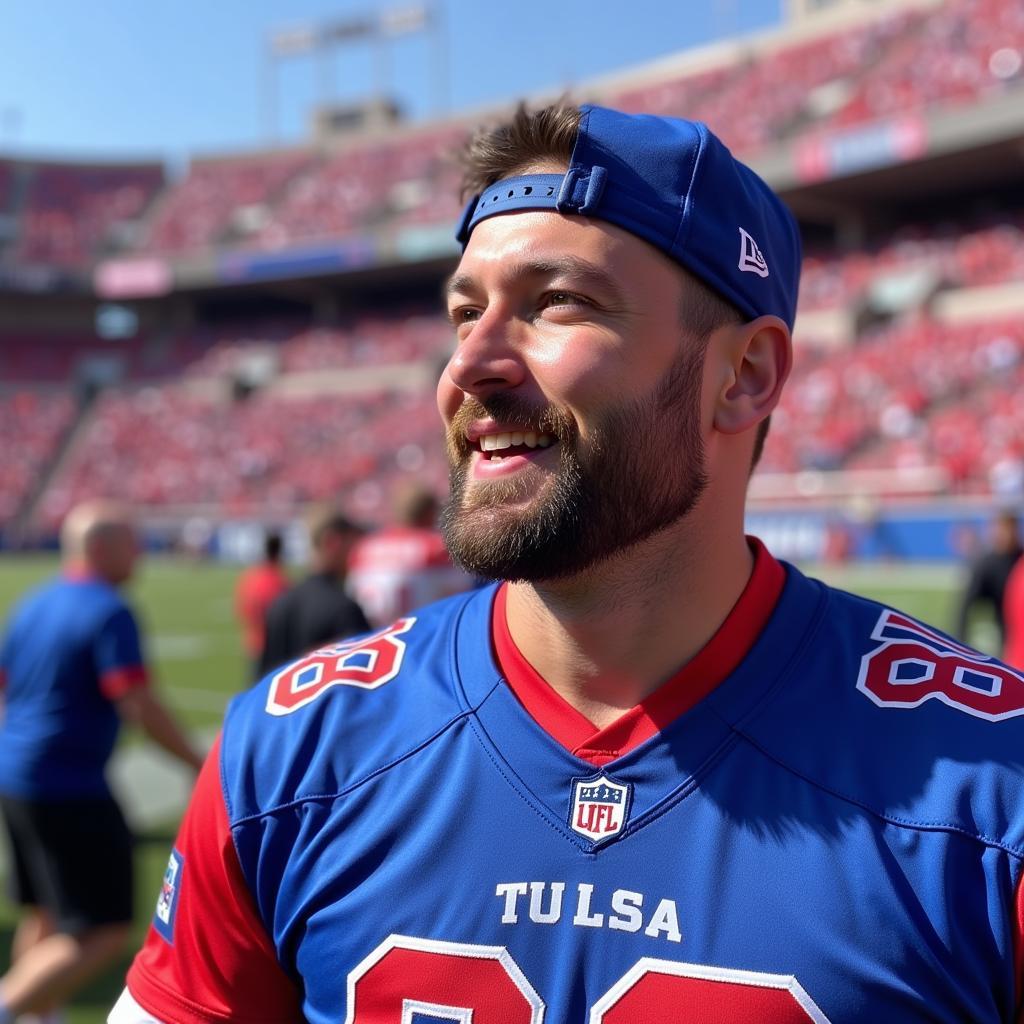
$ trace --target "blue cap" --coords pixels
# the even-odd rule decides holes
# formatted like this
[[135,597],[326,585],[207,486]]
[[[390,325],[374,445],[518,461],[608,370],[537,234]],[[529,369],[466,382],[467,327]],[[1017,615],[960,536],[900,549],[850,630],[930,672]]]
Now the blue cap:
[[633,115],[585,104],[569,168],[565,174],[530,174],[499,181],[468,202],[456,237],[464,248],[475,225],[489,216],[515,211],[548,209],[606,220],[653,244],[752,318],[766,314],[776,315],[793,328],[801,262],[800,236],[793,214],[759,176],[732,156],[728,149],[703,123],[648,115]]

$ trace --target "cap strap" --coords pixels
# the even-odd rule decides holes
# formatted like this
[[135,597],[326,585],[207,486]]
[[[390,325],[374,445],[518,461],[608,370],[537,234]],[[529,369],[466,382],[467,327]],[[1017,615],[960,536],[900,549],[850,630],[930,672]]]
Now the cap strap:
[[561,174],[531,174],[502,180],[489,187],[468,203],[457,236],[458,240],[464,247],[472,230],[479,221],[492,215],[517,210],[540,209],[553,209],[557,207],[561,187],[566,176]]

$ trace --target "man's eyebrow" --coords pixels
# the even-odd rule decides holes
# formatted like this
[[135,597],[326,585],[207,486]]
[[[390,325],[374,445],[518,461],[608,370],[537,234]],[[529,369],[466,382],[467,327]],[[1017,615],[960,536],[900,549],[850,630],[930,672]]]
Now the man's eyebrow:
[[[502,277],[510,280],[532,277],[551,277],[566,276],[583,286],[595,287],[615,301],[621,297],[620,288],[615,278],[602,268],[586,260],[573,256],[564,256],[559,258],[518,261],[502,268]],[[469,293],[477,288],[477,280],[470,274],[456,271],[448,280],[445,287],[445,294],[449,296],[456,293]]]

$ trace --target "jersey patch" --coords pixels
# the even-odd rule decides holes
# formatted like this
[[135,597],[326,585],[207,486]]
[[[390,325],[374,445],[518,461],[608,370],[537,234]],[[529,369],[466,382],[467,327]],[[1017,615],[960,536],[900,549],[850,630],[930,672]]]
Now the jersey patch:
[[604,843],[622,832],[627,820],[631,795],[631,786],[616,782],[603,773],[584,779],[573,779],[570,824],[573,831],[597,845]]
[[184,857],[175,847],[171,852],[164,875],[154,914],[154,927],[169,944],[173,945],[174,937],[174,926],[184,866]]
[[900,613],[887,609],[881,615],[870,636],[881,644],[861,659],[857,688],[880,707],[913,708],[933,699],[978,718],[997,721],[1024,715],[1024,675],[995,660],[958,643]]

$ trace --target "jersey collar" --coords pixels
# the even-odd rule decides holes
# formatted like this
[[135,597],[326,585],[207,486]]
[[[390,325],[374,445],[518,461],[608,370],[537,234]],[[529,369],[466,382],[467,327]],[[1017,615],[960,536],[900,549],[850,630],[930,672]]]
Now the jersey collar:
[[599,731],[548,684],[518,650],[508,628],[506,611],[507,585],[499,587],[493,604],[491,630],[497,663],[510,688],[530,715],[554,739],[575,756],[601,767],[640,745],[703,699],[741,663],[773,613],[785,582],[785,570],[757,538],[747,538],[755,557],[753,572],[743,592],[723,623],[704,647],[672,677],[633,708]]

